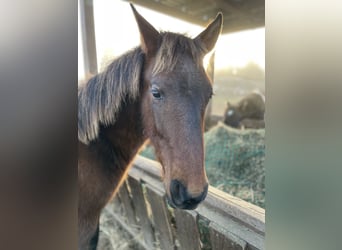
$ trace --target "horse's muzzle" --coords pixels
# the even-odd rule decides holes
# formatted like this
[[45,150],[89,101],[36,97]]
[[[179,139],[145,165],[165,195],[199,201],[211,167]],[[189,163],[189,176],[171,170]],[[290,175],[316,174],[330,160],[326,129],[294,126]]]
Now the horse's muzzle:
[[187,189],[180,181],[176,180],[172,180],[171,182],[170,189],[170,193],[171,197],[168,197],[168,201],[171,207],[182,209],[193,210],[191,209],[196,209],[199,203],[203,201],[206,197],[208,190],[208,184],[204,187],[204,191],[199,195],[195,197],[194,197],[190,194],[189,194]]

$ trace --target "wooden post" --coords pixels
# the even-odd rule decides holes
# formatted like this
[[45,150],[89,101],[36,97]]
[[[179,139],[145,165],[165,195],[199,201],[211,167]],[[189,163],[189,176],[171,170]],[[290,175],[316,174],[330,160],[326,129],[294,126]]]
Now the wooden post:
[[128,183],[130,187],[132,196],[132,200],[134,205],[135,211],[136,216],[138,220],[138,225],[140,226],[144,239],[145,244],[150,248],[148,249],[153,249],[155,241],[153,229],[151,223],[147,209],[147,205],[145,201],[145,198],[142,187],[140,182],[135,179],[131,177],[128,178]]
[[161,249],[169,250],[173,250],[175,249],[173,232],[172,227],[170,221],[170,215],[162,193],[156,190],[151,186],[147,183],[146,188],[148,200],[151,206],[153,220],[157,237],[159,241]]
[[95,36],[94,17],[93,4],[93,0],[79,0],[80,8],[80,18],[82,34],[82,39],[84,59],[85,75],[93,75],[98,73],[97,62],[96,43]]
[[118,194],[123,206],[124,206],[124,210],[126,215],[127,221],[132,225],[136,225],[137,223],[136,219],[135,212],[132,201],[130,195],[127,185],[126,181],[125,181],[120,188],[118,192]]
[[197,218],[198,214],[196,212],[192,211],[186,211],[178,209],[174,209],[174,213],[176,222],[177,229],[176,227],[176,235],[179,241],[180,245],[179,249],[182,250],[190,250],[188,249],[196,250],[200,250],[201,248],[200,236],[197,225]]
[[211,222],[209,226],[210,237],[211,239],[212,250],[245,250],[247,245],[247,243],[231,233],[224,229],[219,227],[218,225],[213,222]]
[[[215,60],[215,52],[213,52],[210,58],[208,66],[206,70],[207,72],[207,74],[213,85],[214,85],[214,72],[215,66],[214,68]],[[205,123],[205,130],[209,130],[208,129],[211,125],[212,104],[212,99],[211,98],[207,106],[205,114],[205,119],[204,117]]]

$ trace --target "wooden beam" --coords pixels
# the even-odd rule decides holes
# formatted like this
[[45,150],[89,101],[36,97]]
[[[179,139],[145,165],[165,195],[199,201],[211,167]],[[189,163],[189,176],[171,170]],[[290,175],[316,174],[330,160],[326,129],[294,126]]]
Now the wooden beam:
[[241,3],[236,3],[231,1],[221,0],[209,0],[191,1],[181,0],[176,2],[169,0],[162,1],[140,0],[131,0],[129,2],[149,8],[164,14],[179,18],[188,22],[203,26],[206,26],[211,19],[215,17],[218,11],[222,12],[224,16],[224,21],[222,33],[228,33],[242,30],[258,28],[265,26],[265,20],[264,13],[265,3],[261,0],[254,0],[244,1]]
[[79,0],[80,8],[80,16],[82,35],[82,39],[84,59],[85,75],[93,75],[98,73],[97,62],[96,44],[95,35],[94,19],[93,0]]

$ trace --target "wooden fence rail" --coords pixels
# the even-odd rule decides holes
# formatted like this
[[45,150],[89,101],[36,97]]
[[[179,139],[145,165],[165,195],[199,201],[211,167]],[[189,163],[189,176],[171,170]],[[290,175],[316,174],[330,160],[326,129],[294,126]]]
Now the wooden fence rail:
[[122,206],[121,212],[117,212],[114,218],[120,223],[123,228],[133,235],[142,234],[144,238],[139,243],[142,248],[149,249],[178,249],[182,250],[203,249],[223,250],[227,249],[234,250],[264,249],[265,231],[265,210],[261,208],[225,193],[213,187],[209,187],[209,191],[206,199],[196,210],[182,210],[170,208],[165,201],[165,190],[161,181],[160,174],[160,164],[140,156],[138,156],[135,161],[129,173],[128,179],[122,186],[117,196],[113,201],[116,206]]

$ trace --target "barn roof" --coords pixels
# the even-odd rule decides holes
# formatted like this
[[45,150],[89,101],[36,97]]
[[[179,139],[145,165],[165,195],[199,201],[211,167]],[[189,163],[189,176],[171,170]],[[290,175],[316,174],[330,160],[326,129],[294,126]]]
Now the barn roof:
[[214,18],[220,10],[224,16],[224,21],[222,33],[227,33],[249,29],[251,29],[265,26],[265,0],[128,0],[132,3],[146,7],[165,14],[170,15],[189,22],[203,26],[207,25],[210,20]]

